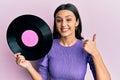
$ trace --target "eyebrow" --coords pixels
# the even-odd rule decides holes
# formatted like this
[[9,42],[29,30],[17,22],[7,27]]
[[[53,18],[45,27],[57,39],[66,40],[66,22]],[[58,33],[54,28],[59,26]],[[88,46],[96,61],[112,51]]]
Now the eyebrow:
[[[70,15],[66,15],[68,16],[64,16],[67,17],[73,17]],[[56,16],[56,18],[62,18],[60,16]]]

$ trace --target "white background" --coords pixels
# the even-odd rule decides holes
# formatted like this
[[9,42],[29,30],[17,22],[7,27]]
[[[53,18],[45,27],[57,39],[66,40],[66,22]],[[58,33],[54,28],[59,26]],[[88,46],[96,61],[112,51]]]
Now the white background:
[[[13,19],[21,15],[26,14],[32,14],[40,17],[46,21],[52,30],[53,26],[53,14],[56,7],[63,3],[73,3],[78,9],[81,16],[83,27],[83,31],[82,35],[86,38],[84,39],[92,39],[93,34],[96,33],[97,35],[97,46],[100,52],[105,64],[107,67],[111,75],[112,80],[119,80],[119,76],[120,72],[119,73],[120,63],[120,42],[119,44],[120,38],[120,28],[119,30],[120,24],[120,1],[118,0],[53,0],[55,1],[47,0],[1,0],[0,3],[0,80],[31,80],[30,76],[26,70],[16,65],[14,57],[12,52],[9,48],[6,39],[6,32],[9,25]],[[88,68],[85,80],[93,80],[91,73],[88,66]],[[37,68],[36,61],[32,61],[33,65]]]

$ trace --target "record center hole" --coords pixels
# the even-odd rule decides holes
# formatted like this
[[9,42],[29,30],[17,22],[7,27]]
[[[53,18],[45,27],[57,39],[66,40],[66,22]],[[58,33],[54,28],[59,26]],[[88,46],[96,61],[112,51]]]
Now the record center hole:
[[29,47],[33,47],[34,46],[38,43],[38,38],[39,40],[37,33],[35,31],[31,30],[27,30],[23,32],[21,37],[23,44]]

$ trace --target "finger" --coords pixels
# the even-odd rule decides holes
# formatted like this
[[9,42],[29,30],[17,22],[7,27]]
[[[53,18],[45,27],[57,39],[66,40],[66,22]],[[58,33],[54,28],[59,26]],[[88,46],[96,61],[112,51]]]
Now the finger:
[[21,59],[25,59],[24,56],[23,56],[20,54],[16,54],[15,57],[16,55],[16,60]]
[[85,39],[84,44],[88,42],[90,40],[86,40]]
[[93,41],[96,42],[96,34],[94,34],[93,37]]
[[22,63],[26,61],[22,59],[21,59],[19,59],[15,62],[20,65]]
[[90,40],[85,40],[83,44],[83,47],[85,47],[85,46],[88,42]]
[[16,58],[17,65],[18,64],[19,64],[25,61],[25,60],[24,56],[20,55]]
[[21,55],[18,55],[17,59],[25,60],[25,57]]
[[14,56],[16,58],[20,55],[22,54],[20,53],[15,53]]

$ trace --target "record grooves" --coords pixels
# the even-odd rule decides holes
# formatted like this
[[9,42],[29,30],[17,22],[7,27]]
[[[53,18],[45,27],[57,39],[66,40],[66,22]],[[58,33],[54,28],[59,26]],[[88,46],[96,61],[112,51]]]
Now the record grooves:
[[[52,33],[49,27],[45,21],[38,17],[33,15],[24,15],[20,16],[14,19],[10,24],[7,30],[7,41],[10,48],[13,52],[14,53],[20,52],[27,60],[35,60],[39,59],[43,57],[48,53],[51,48],[52,44]],[[22,40],[22,37],[23,33],[31,33],[25,36],[24,35]],[[28,39],[24,41],[23,41],[25,37],[25,39]],[[37,41],[34,40],[36,37]],[[27,42],[25,44],[25,41],[29,41]],[[33,37],[31,34],[33,34],[34,33]],[[37,35],[37,37],[34,36]],[[37,38],[38,36],[38,40]],[[30,45],[27,45],[28,44]]]

